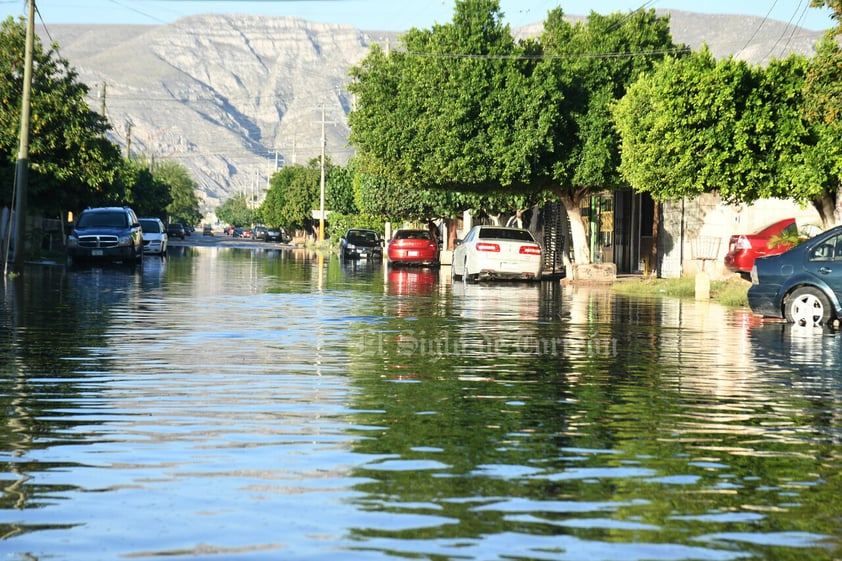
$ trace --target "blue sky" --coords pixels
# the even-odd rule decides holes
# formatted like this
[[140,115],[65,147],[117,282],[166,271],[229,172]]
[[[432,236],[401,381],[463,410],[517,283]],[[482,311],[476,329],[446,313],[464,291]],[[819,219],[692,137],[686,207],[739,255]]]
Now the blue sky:
[[[278,16],[287,15],[318,22],[348,24],[361,29],[399,31],[413,27],[428,28],[435,23],[447,23],[452,20],[454,0],[263,0],[259,1],[203,0],[35,0],[40,23],[117,23],[156,24],[167,23],[188,15],[200,13],[241,13]],[[754,15],[792,23],[814,30],[822,30],[834,26],[828,11],[808,7],[808,0],[565,0],[500,0],[508,24],[515,27],[543,20],[549,10],[560,4],[567,15],[586,15],[591,11],[605,14],[617,11],[626,12],[639,8],[672,9],[710,13]],[[0,5],[9,16],[26,14],[26,0],[0,0]]]

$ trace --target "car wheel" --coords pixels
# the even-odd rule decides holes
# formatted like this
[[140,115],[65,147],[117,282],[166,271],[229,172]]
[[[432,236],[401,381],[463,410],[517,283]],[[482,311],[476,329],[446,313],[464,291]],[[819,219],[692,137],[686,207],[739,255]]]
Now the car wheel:
[[461,276],[456,273],[456,267],[455,262],[451,262],[451,282],[455,281],[460,280]]
[[833,316],[833,312],[826,296],[819,289],[812,287],[801,287],[792,292],[786,299],[785,308],[785,316],[787,321],[802,326],[815,326],[829,323]]
[[463,267],[463,271],[462,278],[464,282],[470,283],[474,283],[478,282],[479,274],[471,274],[468,269],[467,259],[466,257]]

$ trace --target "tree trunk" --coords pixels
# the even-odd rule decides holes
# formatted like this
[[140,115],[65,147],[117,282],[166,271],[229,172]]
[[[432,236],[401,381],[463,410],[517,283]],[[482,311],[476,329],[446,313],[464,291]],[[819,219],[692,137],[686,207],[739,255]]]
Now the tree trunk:
[[842,195],[842,185],[840,185],[834,190],[826,190],[821,197],[814,199],[813,204],[819,214],[822,221],[823,229],[828,229],[836,225],[842,224]]
[[650,276],[655,277],[659,277],[658,256],[658,244],[659,238],[660,218],[661,204],[655,200],[653,211],[652,240],[652,245],[650,253]]
[[447,226],[447,230],[448,238],[445,245],[446,245],[445,249],[450,250],[455,249],[455,240],[457,239],[457,235],[458,219],[449,218],[445,220]]
[[560,200],[566,211],[569,220],[571,241],[573,248],[573,261],[577,264],[589,264],[591,260],[589,246],[584,222],[581,215],[580,206],[582,200],[585,195],[579,195],[565,191],[559,194]]

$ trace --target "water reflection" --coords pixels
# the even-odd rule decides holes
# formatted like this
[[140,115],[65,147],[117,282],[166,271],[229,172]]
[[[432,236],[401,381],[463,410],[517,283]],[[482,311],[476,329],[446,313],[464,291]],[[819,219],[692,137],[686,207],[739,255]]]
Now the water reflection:
[[831,560],[840,558],[840,333],[799,331],[706,303],[625,298],[603,288],[564,286],[558,283],[450,284],[447,271],[393,270],[381,263],[343,262],[332,256],[301,250],[188,248],[159,260],[146,259],[141,270],[39,268],[27,271],[26,282],[6,287],[2,301],[0,371],[0,466],[0,547],[9,559],[73,559],[147,557],[258,559],[454,559],[669,560],[706,559]]

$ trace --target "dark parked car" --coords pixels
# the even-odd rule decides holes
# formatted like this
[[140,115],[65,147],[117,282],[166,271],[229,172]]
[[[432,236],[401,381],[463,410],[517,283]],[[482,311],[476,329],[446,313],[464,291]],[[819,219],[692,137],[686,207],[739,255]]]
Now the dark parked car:
[[748,292],[749,304],[753,312],[769,317],[784,318],[790,322],[802,325],[814,325],[827,324],[842,317],[842,229],[842,225],[801,243],[783,254],[756,259],[751,274],[752,285]]
[[347,230],[344,236],[340,239],[340,253],[341,257],[354,259],[363,258],[381,259],[383,255],[383,241],[376,231],[368,229],[361,229],[355,228]]
[[283,235],[280,229],[276,228],[270,228],[267,228],[265,240],[268,241],[279,242],[283,242]]
[[103,207],[85,209],[80,215],[67,239],[67,255],[71,261],[86,260],[115,261],[142,263],[144,253],[142,228],[134,211],[128,207]]
[[254,240],[258,240],[267,241],[267,228],[263,226],[255,226],[251,231],[251,238]]
[[186,235],[188,235],[187,231],[185,227],[182,223],[171,223],[167,225],[167,231],[168,237],[172,238],[177,237],[183,240],[185,239]]
[[794,218],[788,218],[779,221],[753,234],[731,235],[729,242],[729,250],[724,259],[724,264],[730,271],[740,273],[749,273],[757,257],[779,254],[784,252],[792,246],[788,244],[781,244],[770,248],[770,240],[774,237],[788,234],[792,235],[797,234],[798,229]]

